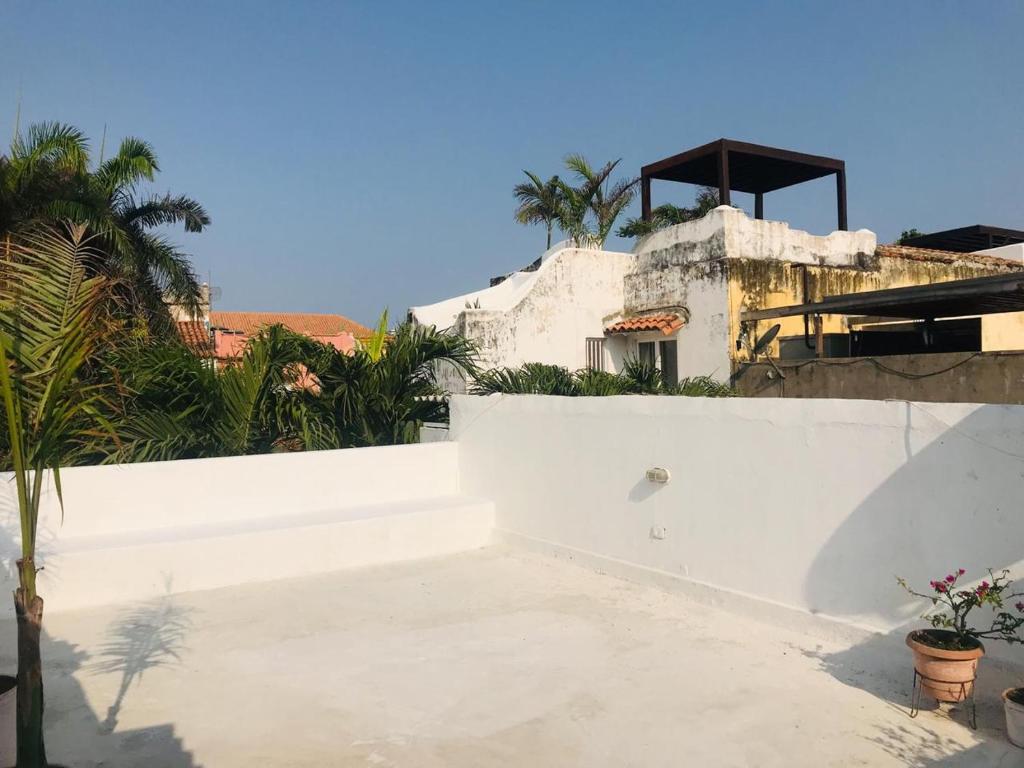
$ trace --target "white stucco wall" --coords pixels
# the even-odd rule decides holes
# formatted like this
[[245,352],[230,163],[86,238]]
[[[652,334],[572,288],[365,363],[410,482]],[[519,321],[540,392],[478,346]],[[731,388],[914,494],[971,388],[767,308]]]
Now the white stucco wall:
[[990,256],[1014,260],[1024,263],[1024,242],[977,251],[977,253]]
[[787,222],[749,218],[741,209],[721,205],[700,219],[659,230],[638,243],[635,251],[639,256],[664,257],[669,255],[681,261],[692,260],[700,261],[708,258],[706,242],[714,240],[720,256],[739,257],[753,259],[774,259],[797,263],[855,266],[861,256],[874,254],[877,237],[871,230],[835,231],[827,235],[817,235],[791,228]]
[[[837,400],[717,399],[649,397],[577,398],[494,396],[454,398],[452,436],[460,446],[464,490],[495,500],[498,528],[612,563],[626,563],[683,580],[869,628],[888,630],[916,617],[922,608],[898,589],[893,576],[901,574],[919,586],[960,566],[979,580],[987,567],[1013,569],[1023,577],[1024,407]],[[644,471],[652,467],[668,468],[672,482],[663,486],[645,481]]]
[[485,367],[516,366],[526,362],[539,362],[563,365],[571,369],[583,367],[586,361],[586,337],[602,337],[607,318],[619,312],[623,305],[623,277],[634,261],[631,254],[585,249],[564,249],[554,254],[534,273],[531,281],[506,308],[463,309],[454,327],[479,345],[482,363]]
[[[66,469],[61,473],[65,512],[63,519],[51,484],[44,499],[38,538],[39,587],[50,610],[153,597],[166,590],[186,591],[305,575],[354,566],[445,554],[487,544],[493,524],[493,508],[488,501],[467,497],[460,492],[457,446],[446,441],[432,444],[236,457]],[[14,560],[21,554],[15,487],[8,474],[0,487],[0,555],[3,559],[2,586],[10,590],[15,584]],[[0,617],[10,606],[0,601]]]

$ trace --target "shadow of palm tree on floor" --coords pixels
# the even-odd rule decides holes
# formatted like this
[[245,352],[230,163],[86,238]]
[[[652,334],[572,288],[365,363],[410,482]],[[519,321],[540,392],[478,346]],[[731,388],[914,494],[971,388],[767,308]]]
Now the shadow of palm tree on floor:
[[126,609],[110,627],[106,640],[99,650],[96,661],[89,667],[94,674],[121,673],[121,679],[115,699],[108,709],[106,718],[100,725],[100,731],[110,733],[116,728],[120,712],[132,684],[141,681],[146,671],[159,667],[165,667],[180,662],[187,634],[192,625],[189,609],[176,604],[172,596],[170,579],[165,579],[165,595]]

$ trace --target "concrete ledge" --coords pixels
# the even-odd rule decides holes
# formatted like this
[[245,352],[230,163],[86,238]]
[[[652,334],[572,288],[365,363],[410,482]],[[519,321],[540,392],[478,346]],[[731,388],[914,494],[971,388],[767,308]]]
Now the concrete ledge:
[[[47,603],[48,612],[68,610],[119,602],[150,599],[161,595],[312,575],[342,569],[447,555],[489,545],[494,527],[494,505],[489,501],[463,496],[447,496],[366,508],[352,508],[230,524],[190,527],[173,531],[145,531],[98,537],[81,537],[53,543],[46,557],[39,588]],[[13,579],[3,585],[13,589]]]

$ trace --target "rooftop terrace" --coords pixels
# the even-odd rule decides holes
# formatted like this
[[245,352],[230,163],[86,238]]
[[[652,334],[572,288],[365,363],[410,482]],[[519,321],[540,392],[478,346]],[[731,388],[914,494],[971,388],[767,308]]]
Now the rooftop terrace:
[[[46,600],[47,745],[55,760],[76,767],[430,766],[1010,766],[1021,758],[1004,736],[999,690],[1023,679],[1018,648],[990,643],[979,673],[977,732],[967,728],[964,711],[930,709],[910,719],[911,661],[902,640],[925,606],[896,587],[894,573],[916,584],[958,565],[979,581],[989,567],[1021,574],[1024,407],[900,402],[632,397],[582,398],[497,396],[453,398],[453,440],[433,444],[67,469],[62,475],[66,517],[49,497],[40,520],[40,592]],[[0,671],[14,668],[12,610],[0,603]],[[8,497],[0,493],[0,557],[16,553]],[[645,479],[653,466],[669,470],[666,484]]]
[[[249,767],[254,766],[416,766],[420,768],[506,766],[677,766],[682,763],[704,766],[997,766],[1018,755],[995,731],[1001,714],[988,698],[979,715],[981,731],[964,728],[961,714],[925,713],[914,721],[905,716],[906,660],[898,648],[880,653],[851,652],[846,644],[745,619],[676,594],[614,578],[567,562],[501,546],[448,557],[194,593],[54,615],[49,621],[48,742],[54,755],[73,756],[73,766]],[[3,623],[1,648],[13,648],[13,626]]]

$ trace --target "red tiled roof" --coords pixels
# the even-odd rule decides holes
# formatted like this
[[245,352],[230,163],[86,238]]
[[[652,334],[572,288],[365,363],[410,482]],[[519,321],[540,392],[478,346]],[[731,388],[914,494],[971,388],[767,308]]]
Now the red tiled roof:
[[177,326],[179,334],[185,346],[198,356],[203,357],[212,357],[214,353],[214,345],[209,331],[203,321],[178,321]]
[[685,324],[680,315],[672,313],[656,314],[622,320],[605,328],[604,333],[610,334],[651,331],[661,331],[664,335],[669,335],[681,328]]
[[358,339],[366,338],[372,335],[372,330],[341,315],[330,314],[256,312],[210,311],[210,327],[237,332],[249,336],[254,335],[266,326],[280,324],[297,333],[313,337],[328,337],[349,333]]
[[1015,270],[1020,270],[1022,266],[1019,261],[983,254],[947,251],[935,249],[921,248],[893,244],[891,245],[877,245],[876,254],[881,257],[935,262],[948,264],[959,263],[967,263],[986,266],[1011,268]]

